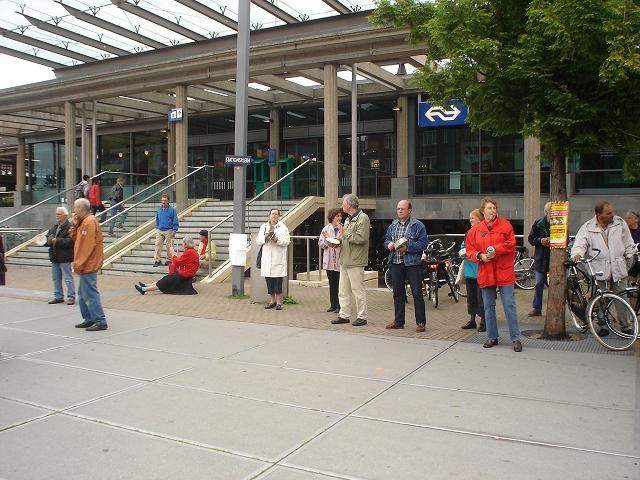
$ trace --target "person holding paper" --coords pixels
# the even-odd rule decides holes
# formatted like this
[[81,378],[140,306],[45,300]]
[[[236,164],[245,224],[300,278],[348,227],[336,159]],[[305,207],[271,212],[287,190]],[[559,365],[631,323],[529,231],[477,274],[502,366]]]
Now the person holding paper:
[[290,235],[287,226],[280,221],[280,211],[276,208],[272,208],[269,213],[269,218],[267,222],[261,226],[258,234],[256,240],[257,245],[262,249],[261,268],[261,276],[265,277],[268,293],[271,299],[264,309],[271,309],[282,310],[283,294],[283,278],[287,276],[287,252],[290,241]]

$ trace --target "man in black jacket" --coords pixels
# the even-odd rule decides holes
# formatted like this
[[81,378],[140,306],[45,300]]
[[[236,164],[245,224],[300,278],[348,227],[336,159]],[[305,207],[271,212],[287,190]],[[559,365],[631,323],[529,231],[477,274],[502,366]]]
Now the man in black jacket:
[[534,262],[534,266],[536,282],[532,310],[528,315],[529,317],[542,316],[543,295],[546,278],[549,270],[550,256],[550,210],[551,202],[546,202],[544,209],[545,215],[534,223],[528,238],[529,243],[535,247]]
[[58,207],[56,210],[56,224],[48,231],[47,238],[47,245],[49,245],[49,255],[52,266],[52,277],[54,288],[54,298],[47,303],[51,304],[64,303],[64,295],[62,287],[62,283],[63,277],[67,290],[67,304],[71,305],[75,304],[75,290],[72,272],[72,267],[74,246],[73,241],[69,235],[69,230],[71,225],[68,219],[68,210],[64,207]]
[[[111,207],[110,208],[112,217],[115,217],[119,213],[124,211],[125,207],[123,203],[124,193],[123,189],[125,181],[124,177],[121,176],[117,178],[116,182],[113,186],[109,198]],[[114,235],[114,227],[118,227],[120,229],[124,229],[123,225],[126,220],[127,214],[126,212],[121,214],[118,218],[112,218],[109,224],[109,234]]]

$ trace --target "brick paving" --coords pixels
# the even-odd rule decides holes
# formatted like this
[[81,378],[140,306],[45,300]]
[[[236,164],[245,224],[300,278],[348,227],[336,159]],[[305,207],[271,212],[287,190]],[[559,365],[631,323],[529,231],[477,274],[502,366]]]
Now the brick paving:
[[[475,331],[462,330],[460,326],[467,321],[466,302],[463,297],[458,305],[448,298],[444,298],[446,289],[441,290],[441,297],[438,310],[427,302],[427,330],[423,333],[416,333],[412,299],[406,309],[406,328],[402,330],[385,330],[385,325],[393,320],[393,301],[391,292],[385,289],[367,289],[369,317],[365,327],[353,327],[349,325],[333,325],[329,322],[337,315],[325,311],[328,306],[328,288],[290,285],[289,295],[299,303],[294,305],[285,305],[282,311],[264,310],[263,303],[252,304],[250,298],[242,299],[231,298],[231,287],[230,283],[218,284],[194,284],[199,295],[187,296],[164,295],[158,292],[151,292],[142,296],[132,287],[137,280],[149,283],[160,279],[163,272],[159,271],[158,277],[148,276],[135,277],[104,274],[98,277],[98,286],[103,295],[102,301],[105,308],[225,320],[300,327],[304,328],[343,331],[358,333],[452,341],[461,340],[473,335]],[[51,291],[50,269],[46,268],[20,267],[12,270],[11,265],[7,277],[7,289],[1,294],[22,298],[36,299],[45,301],[50,298],[43,293]],[[516,290],[516,296],[520,322],[524,324],[527,319],[526,314],[530,309],[532,292]],[[251,296],[250,283],[247,278],[244,294]],[[503,323],[503,315],[498,305],[498,321]],[[69,308],[64,305],[56,305],[51,308]]]

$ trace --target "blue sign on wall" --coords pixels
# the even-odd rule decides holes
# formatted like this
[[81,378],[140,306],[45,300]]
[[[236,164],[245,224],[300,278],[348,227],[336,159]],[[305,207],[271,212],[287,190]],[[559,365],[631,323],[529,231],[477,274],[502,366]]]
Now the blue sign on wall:
[[183,118],[183,109],[181,108],[177,108],[175,109],[171,109],[168,114],[168,121],[171,122],[177,122],[182,120]]
[[425,102],[418,102],[418,126],[423,127],[448,126],[463,125],[467,116],[468,110],[466,106],[459,103],[452,103],[445,107]]

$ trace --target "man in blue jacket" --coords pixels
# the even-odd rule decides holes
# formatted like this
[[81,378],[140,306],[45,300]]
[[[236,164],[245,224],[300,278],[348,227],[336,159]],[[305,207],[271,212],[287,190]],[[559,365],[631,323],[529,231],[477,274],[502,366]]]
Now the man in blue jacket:
[[531,312],[527,315],[530,317],[541,316],[542,312],[544,288],[550,263],[550,210],[551,202],[546,202],[544,209],[544,216],[535,222],[532,226],[528,239],[529,243],[535,247],[534,261],[535,279],[536,280],[534,297]]
[[383,246],[389,251],[388,263],[391,270],[395,316],[394,322],[387,325],[386,329],[404,329],[405,317],[405,306],[407,301],[405,287],[405,282],[408,281],[413,295],[416,321],[416,332],[424,332],[426,324],[425,304],[421,289],[424,265],[421,260],[421,256],[428,243],[428,239],[426,229],[423,223],[411,216],[412,206],[408,200],[401,200],[397,205],[397,219],[393,221],[387,230]]
[[154,267],[161,266],[161,254],[162,244],[165,243],[166,253],[166,261],[165,265],[170,265],[172,258],[170,254],[173,239],[179,228],[179,224],[176,209],[169,204],[169,196],[165,194],[161,198],[162,205],[157,209],[156,216],[156,235],[154,259]]

